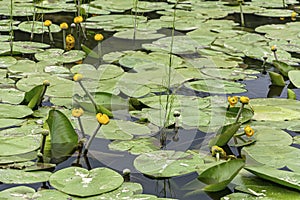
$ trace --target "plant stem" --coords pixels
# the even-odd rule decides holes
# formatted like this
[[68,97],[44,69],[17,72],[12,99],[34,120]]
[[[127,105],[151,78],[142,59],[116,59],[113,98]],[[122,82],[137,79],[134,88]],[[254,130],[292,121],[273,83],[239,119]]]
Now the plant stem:
[[32,41],[34,37],[34,29],[36,17],[36,2],[34,2],[34,7],[33,20],[31,30],[30,41]]
[[133,6],[135,14],[134,21],[134,26],[133,39],[135,42],[136,36],[137,22],[137,12],[138,0],[134,0],[134,5]]
[[275,60],[278,61],[278,58],[276,52],[275,51],[273,52]]
[[90,146],[95,137],[101,126],[101,124],[99,123],[96,129],[92,135],[87,142],[85,146],[85,149],[84,154],[86,155],[88,152]]
[[235,123],[236,122],[237,123],[238,122],[241,115],[242,111],[244,107],[244,104],[242,104],[239,110],[237,115]]
[[63,28],[62,32],[63,30],[63,49],[66,50],[66,32]]
[[48,29],[50,41],[51,45],[55,44],[54,43],[53,37],[51,31],[50,26],[48,26]]
[[76,118],[78,119],[78,121],[80,129],[82,136],[82,138],[85,138],[85,135],[83,127],[82,122],[80,118],[81,117]]
[[13,37],[14,33],[13,28],[13,0],[11,0],[10,3],[11,4],[10,7],[10,44],[9,42],[10,46],[10,54],[12,57],[13,53]]
[[242,7],[242,0],[239,4],[240,8],[240,14],[241,22],[241,26],[243,26],[244,28],[245,24],[244,19],[244,15]]
[[81,81],[78,81],[79,84],[86,94],[94,106],[96,111],[97,113],[98,111],[98,107],[96,103],[91,95],[84,86]]
[[285,8],[286,7],[285,0],[283,0],[283,8]]

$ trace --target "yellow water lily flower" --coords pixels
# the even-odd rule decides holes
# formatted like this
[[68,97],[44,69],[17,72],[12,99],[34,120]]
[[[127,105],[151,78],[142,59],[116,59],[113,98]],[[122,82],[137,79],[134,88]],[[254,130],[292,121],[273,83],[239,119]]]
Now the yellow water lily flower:
[[230,105],[230,107],[234,107],[237,103],[238,101],[238,97],[236,96],[228,96],[228,98],[227,99]]
[[110,120],[108,116],[106,114],[98,113],[96,116],[97,121],[101,124],[104,125],[108,124]]
[[83,17],[82,16],[79,16],[75,17],[73,21],[74,21],[75,24],[79,24],[79,23],[83,22]]
[[66,37],[66,43],[69,44],[74,44],[75,43],[75,39],[73,35],[72,34],[68,34]]
[[64,22],[60,24],[60,28],[64,30],[68,29],[68,24],[65,22]]
[[272,45],[271,47],[271,51],[276,52],[277,50],[277,46],[276,45]]
[[250,100],[249,97],[245,96],[241,96],[240,98],[240,102],[243,104],[248,104]]
[[84,111],[82,108],[74,108],[72,111],[72,116],[77,118],[83,115]]
[[83,75],[78,73],[73,76],[73,80],[76,82],[81,81],[83,79]]
[[49,27],[50,26],[52,25],[52,21],[50,20],[45,20],[44,25],[45,26]]
[[220,147],[215,145],[213,146],[212,146],[211,150],[212,156],[216,156],[218,152],[221,158],[222,157],[226,157],[226,152]]
[[250,137],[254,135],[254,130],[248,125],[244,127],[244,132],[248,138],[249,137]]
[[292,12],[291,14],[291,18],[296,18],[298,14],[297,12]]
[[97,41],[102,41],[104,38],[105,37],[101,34],[95,34],[94,39]]

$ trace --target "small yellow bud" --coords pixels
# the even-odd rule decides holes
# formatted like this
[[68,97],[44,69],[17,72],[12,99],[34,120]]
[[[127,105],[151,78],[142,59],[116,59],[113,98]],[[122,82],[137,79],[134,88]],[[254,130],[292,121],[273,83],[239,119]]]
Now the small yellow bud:
[[221,154],[220,155],[220,157],[226,157],[226,153],[221,147],[214,145],[216,146],[212,146],[211,150],[212,154],[212,156],[216,156],[217,153]]
[[249,137],[250,137],[254,135],[254,131],[249,125],[245,126],[244,131],[244,132],[248,138]]
[[243,104],[248,104],[250,100],[249,97],[245,96],[241,96],[240,98],[240,102]]
[[78,16],[74,18],[74,22],[75,24],[79,24],[79,23],[83,22],[83,17],[82,16]]
[[106,114],[98,113],[96,116],[97,120],[99,123],[104,125],[108,124],[110,120],[108,116]]
[[276,52],[277,50],[277,49],[276,45],[272,45],[274,46],[271,46],[271,51]]
[[75,39],[73,35],[72,34],[68,34],[66,37],[66,43],[69,44],[74,44],[75,43]]
[[78,73],[73,76],[73,80],[76,82],[81,81],[83,79],[83,75]]
[[237,103],[238,101],[238,97],[236,96],[231,96],[233,97],[229,96],[228,97],[227,99],[230,105],[230,107],[234,107]]
[[285,19],[285,17],[280,17],[279,19],[282,21],[286,20]]
[[296,18],[298,14],[297,12],[292,12],[291,14],[291,18]]
[[82,108],[74,108],[72,111],[72,116],[77,118],[83,115],[84,112]]
[[43,83],[43,85],[48,86],[50,86],[50,82],[48,80],[44,80]]
[[50,26],[52,25],[52,21],[50,20],[45,20],[44,25],[45,26],[49,27]]
[[68,29],[68,24],[65,22],[64,22],[60,24],[60,28],[64,30]]
[[97,41],[102,41],[104,38],[105,37],[101,34],[95,34],[94,39]]

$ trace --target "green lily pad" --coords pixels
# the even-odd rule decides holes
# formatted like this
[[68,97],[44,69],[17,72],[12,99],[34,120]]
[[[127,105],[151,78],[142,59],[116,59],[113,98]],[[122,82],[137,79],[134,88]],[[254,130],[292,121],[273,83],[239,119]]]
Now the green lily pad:
[[99,137],[108,139],[113,140],[128,140],[133,139],[134,135],[139,136],[145,136],[151,134],[151,130],[145,125],[140,124],[128,121],[118,120],[110,120],[110,123],[106,125],[101,127],[100,130]]
[[298,70],[292,70],[288,72],[288,76],[290,80],[293,84],[294,85],[298,88],[300,88],[300,71]]
[[207,184],[203,189],[206,191],[214,192],[222,190],[226,188],[227,186],[243,167],[244,167],[245,161],[240,159],[234,159],[236,160],[232,160],[215,165],[207,169],[199,174],[198,179],[199,180]]
[[265,99],[267,98],[262,98],[258,99],[253,99],[251,100],[251,104],[254,110],[254,114],[253,119],[261,121],[280,121],[291,120],[295,120],[300,118],[299,113],[299,108],[300,102],[298,101],[289,99],[271,98]]
[[128,141],[122,141],[118,140],[114,141],[108,145],[109,149],[113,150],[122,151],[127,151],[131,153],[131,154],[138,155],[144,153],[146,153],[159,150],[160,149],[160,145],[158,140],[154,138],[150,137],[152,138],[141,138],[135,139]]
[[32,152],[25,153],[23,154],[7,156],[0,156],[0,162],[1,166],[3,164],[13,163],[29,161],[35,159],[37,157],[37,153],[36,151],[32,151]]
[[117,38],[128,39],[145,40],[151,40],[158,39],[165,36],[164,34],[157,33],[156,31],[152,31],[136,30],[135,34],[134,31],[135,30],[128,30],[124,31],[121,31],[114,34],[113,36]]
[[31,115],[33,113],[31,109],[26,106],[22,105],[16,105],[4,104],[0,104],[0,118],[20,118],[18,119]]
[[3,118],[5,119],[0,118],[0,128],[3,128],[13,126],[19,125],[25,121],[24,119],[11,119]]
[[202,80],[185,83],[185,86],[194,90],[199,91],[206,92],[214,94],[224,94],[241,93],[247,91],[244,87],[245,85],[241,83],[236,82],[232,82],[223,80],[215,79],[210,79],[206,80]]
[[32,187],[22,186],[16,186],[18,187],[14,187],[1,191],[0,194],[0,198],[4,200],[11,200],[15,199],[16,200],[21,200],[30,199],[35,192],[35,189],[31,188]]
[[121,186],[123,182],[123,177],[116,172],[110,169],[106,168],[95,168],[89,171],[85,169],[77,167],[68,167],[70,168],[65,168],[54,173],[50,178],[50,184],[55,188],[65,193],[72,195],[83,197],[97,195],[114,190]]
[[1,88],[0,90],[1,102],[13,104],[17,104],[21,103],[24,97],[25,93],[16,89],[12,88]]
[[26,172],[21,170],[5,169],[0,169],[0,180],[2,183],[9,184],[29,184],[41,182],[45,182],[49,180],[49,178],[52,173],[50,172],[44,171]]
[[65,51],[61,49],[51,48],[53,49],[48,49],[42,52],[37,53],[35,54],[35,58],[40,61],[44,60],[48,61],[50,57],[51,59],[51,60],[56,62],[59,63],[72,63],[83,59],[84,57],[85,59],[85,53],[84,51],[76,50],[71,50],[67,52],[63,52]]
[[0,156],[8,156],[22,154],[30,152],[37,150],[40,146],[40,135],[32,136],[34,135],[29,135],[25,136],[4,136],[0,137],[1,143],[2,144],[0,148],[1,148]]
[[269,166],[277,168],[281,168],[286,166],[293,165],[297,163],[299,164],[299,161],[297,160],[297,156],[300,152],[300,150],[294,147],[281,145],[275,145],[271,143],[267,145],[253,145],[244,147],[242,151],[246,153],[246,158],[253,159],[258,162]]
[[[33,30],[33,33],[36,34],[41,34],[45,32],[49,32],[48,27],[44,26],[44,22],[36,21],[24,21],[18,25],[19,30],[29,33],[31,33],[32,31],[32,26],[34,27]],[[61,31],[59,25],[53,24],[50,26],[50,30],[52,34],[53,33]]]
[[17,61],[14,57],[8,56],[1,56],[0,59],[0,68],[6,68],[16,63]]
[[274,182],[281,185],[299,190],[300,190],[300,183],[299,185],[300,179],[300,174],[288,171],[280,170],[267,166],[251,166],[253,167],[247,166],[245,169],[261,178]]
[[154,151],[149,153],[145,153],[138,156],[134,161],[134,165],[136,169],[142,173],[155,178],[170,177],[182,175],[190,173],[196,171],[196,166],[202,164],[203,160],[196,154],[189,152],[184,152],[169,150],[162,150],[160,151]]

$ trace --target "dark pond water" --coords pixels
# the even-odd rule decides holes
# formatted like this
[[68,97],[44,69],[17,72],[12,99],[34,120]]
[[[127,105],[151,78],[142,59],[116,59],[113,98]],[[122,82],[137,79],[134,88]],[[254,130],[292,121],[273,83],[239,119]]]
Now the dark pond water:
[[[131,181],[141,183],[144,189],[144,193],[154,194],[160,197],[171,197],[180,199],[195,200],[218,199],[223,196],[232,192],[231,184],[226,190],[216,193],[197,193],[184,197],[190,191],[182,189],[182,186],[188,183],[197,177],[196,173],[189,174],[184,176],[176,177],[168,179],[162,179],[158,180],[147,177],[139,173],[133,168],[132,163],[135,157],[129,154],[119,154],[118,158],[115,155],[104,161],[100,162],[97,152],[100,148],[102,153],[111,153],[107,148],[109,141],[101,139],[96,139],[93,143],[87,160],[81,158],[80,165],[85,168],[92,168],[104,166],[111,167],[121,173],[123,169],[127,168],[131,169],[132,173],[130,179]],[[287,88],[278,88],[270,87],[270,80],[268,75],[261,73],[256,80],[244,81],[239,81],[246,84],[247,92],[240,95],[246,95],[251,98],[266,97],[279,97],[286,98],[286,92]],[[195,130],[186,130],[180,129],[179,134],[180,142],[174,142],[170,137],[165,148],[168,149],[185,150],[188,149],[198,149],[202,144],[205,133]],[[132,48],[132,41],[119,39],[115,39],[105,43],[103,50],[103,54],[113,51],[119,51],[131,49],[139,49],[140,44],[135,42]],[[251,32],[256,27],[260,25],[274,23],[286,23],[277,19],[264,17],[257,18],[252,15],[246,15],[246,28]],[[71,22],[74,16],[67,13],[59,13],[61,14],[49,15],[44,18],[53,19],[53,22],[59,24],[62,20]],[[252,68],[262,72],[262,62],[255,60],[245,59],[245,63],[249,65],[249,68]],[[76,165],[76,154],[74,156],[57,166],[56,170],[58,170],[72,165]],[[30,35],[25,33],[16,31],[15,36],[15,40],[28,40]],[[35,35],[35,41],[43,41],[48,43],[50,39],[46,36]],[[92,49],[97,45],[91,40],[89,40],[84,43]],[[57,34],[54,34],[56,44],[61,44],[61,36]],[[239,22],[239,15],[231,15],[227,18]],[[0,184],[0,190],[11,187],[13,187],[13,185]],[[105,39],[111,37],[113,33],[109,32],[104,32]],[[37,184],[29,185],[35,188],[45,187],[45,185]],[[300,89],[295,90],[298,99],[300,99]],[[170,30],[162,30],[163,32],[170,34]],[[267,66],[267,70],[273,70],[272,66]],[[150,12],[152,18],[157,16]],[[184,146],[187,142],[189,146]],[[207,94],[198,94],[202,96]]]

